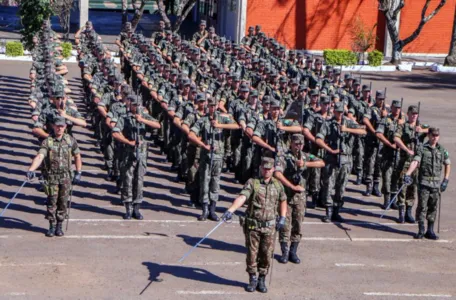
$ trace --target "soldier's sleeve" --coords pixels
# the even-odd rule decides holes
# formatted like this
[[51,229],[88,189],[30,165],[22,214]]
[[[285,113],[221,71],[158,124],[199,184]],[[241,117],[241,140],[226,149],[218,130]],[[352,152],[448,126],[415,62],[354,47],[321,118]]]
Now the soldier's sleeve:
[[363,118],[368,118],[370,121],[372,118],[372,109],[371,108],[367,109],[367,110],[363,116]]
[[281,202],[287,201],[287,196],[285,192],[285,190],[281,182],[277,180],[278,183],[280,187],[280,191],[279,192],[278,190],[279,202]]
[[175,113],[175,117],[182,119],[184,112],[184,107],[185,107],[184,105],[180,105],[176,111]]
[[44,128],[45,125],[47,120],[46,119],[46,114],[45,112],[41,112],[40,116],[39,114],[38,120],[34,123],[34,128]]
[[153,117],[148,113],[144,111],[141,114],[143,118],[149,121],[159,122],[158,121],[158,120]]
[[387,119],[386,117],[381,120],[381,121],[378,125],[376,131],[376,133],[379,133],[384,134],[385,132],[385,127],[387,123]]
[[358,124],[352,120],[350,119],[346,119],[346,121],[345,125],[349,128],[354,129],[358,129],[362,128],[362,125]]
[[250,178],[244,186],[240,193],[240,195],[244,195],[247,199],[248,200],[253,193],[254,187],[254,179]]
[[255,128],[253,135],[253,136],[257,136],[261,138],[263,137],[266,131],[265,127],[265,123],[264,121],[260,121]]
[[203,123],[203,119],[199,119],[191,128],[190,130],[196,134],[198,136],[200,136],[200,134],[202,127]]
[[316,138],[321,138],[319,139],[325,140],[326,136],[328,132],[328,128],[326,127],[328,127],[327,123],[324,123],[321,127],[316,135]]
[[258,123],[257,119],[255,118],[251,118],[251,119],[247,125],[246,126],[247,128],[251,128],[253,130],[255,129]]
[[74,156],[80,153],[80,149],[78,145],[77,140],[73,137],[71,137],[72,144],[71,151],[72,155]]
[[124,122],[123,118],[119,118],[116,123],[115,127],[112,130],[112,132],[122,132],[124,126]]
[[184,119],[183,124],[184,124],[190,127],[191,127],[194,122],[195,118],[195,115],[192,113],[191,113]]
[[394,134],[395,137],[402,138],[404,126],[404,124],[399,124],[396,129],[395,133]]
[[417,161],[418,163],[422,163],[421,162],[423,155],[424,146],[423,145],[419,145],[416,152],[414,158],[413,156],[413,161]]
[[446,165],[450,165],[451,163],[449,155],[449,153],[444,147],[443,149],[443,164]]
[[275,160],[275,171],[279,172],[284,173],[286,166],[285,156],[283,155],[279,156],[277,156]]
[[315,117],[311,114],[310,113],[306,121],[305,122],[303,127],[309,129],[307,130],[312,130],[314,123]]
[[47,139],[46,139],[41,143],[40,150],[39,148],[38,154],[40,154],[44,156],[44,158],[46,158],[48,154],[48,149],[49,151]]
[[84,118],[80,112],[73,109],[70,109],[66,112],[71,116],[78,119],[84,119]]

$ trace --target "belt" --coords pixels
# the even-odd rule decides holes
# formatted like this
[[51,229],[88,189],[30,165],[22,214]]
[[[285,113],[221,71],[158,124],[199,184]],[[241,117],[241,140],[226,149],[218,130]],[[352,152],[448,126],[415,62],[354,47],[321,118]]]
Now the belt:
[[432,177],[428,176],[424,176],[420,178],[423,180],[432,181],[440,181],[440,177]]

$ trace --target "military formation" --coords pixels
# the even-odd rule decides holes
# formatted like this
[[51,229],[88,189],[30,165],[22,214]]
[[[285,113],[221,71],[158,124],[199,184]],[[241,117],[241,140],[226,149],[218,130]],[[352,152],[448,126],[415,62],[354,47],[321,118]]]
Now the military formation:
[[[180,35],[167,29],[161,20],[158,30],[149,38],[133,31],[130,23],[126,23],[116,41],[120,56],[120,66],[116,63],[89,21],[75,36],[84,92],[84,99],[97,147],[103,154],[107,180],[116,182],[116,190],[125,209],[124,219],[143,219],[140,208],[144,199],[143,188],[150,147],[157,147],[170,163],[177,180],[185,183],[190,206],[201,209],[200,221],[229,222],[237,208],[247,205],[246,211],[240,222],[246,237],[249,284],[245,290],[267,292],[265,278],[271,265],[275,239],[278,232],[282,254],[278,262],[301,263],[297,253],[303,230],[302,226],[309,196],[309,206],[325,208],[324,222],[344,222],[340,212],[344,204],[344,193],[351,173],[356,177],[355,185],[366,185],[365,196],[383,197],[383,207],[398,209],[398,223],[418,223],[419,231],[415,238],[439,239],[433,230],[438,203],[448,184],[450,161],[448,153],[438,142],[440,131],[419,121],[420,104],[410,106],[403,113],[403,100],[394,100],[388,105],[386,89],[372,91],[372,85],[330,66],[324,67],[323,61],[286,48],[273,38],[269,38],[259,26],[248,28],[248,34],[237,44],[216,34],[213,27],[206,29],[206,21],[201,21],[199,29],[190,40],[183,40]],[[61,61],[57,37],[46,22],[36,40],[33,66],[31,71],[32,91],[29,102],[33,110],[34,134],[41,142],[41,147],[27,175],[31,180],[42,161],[46,161],[42,169],[48,201],[49,236],[62,236],[61,224],[66,215],[65,202],[71,194],[71,181],[76,184],[81,178],[81,155],[72,131],[72,126],[86,126],[86,122],[69,96],[65,75],[68,71]],[[220,188],[220,177],[223,172],[233,172],[236,182],[245,185],[231,207],[220,218],[216,212]],[[72,157],[75,163],[76,175],[71,174]],[[418,207],[414,215],[413,208],[418,196]],[[424,227],[425,218],[428,222],[427,232]]]

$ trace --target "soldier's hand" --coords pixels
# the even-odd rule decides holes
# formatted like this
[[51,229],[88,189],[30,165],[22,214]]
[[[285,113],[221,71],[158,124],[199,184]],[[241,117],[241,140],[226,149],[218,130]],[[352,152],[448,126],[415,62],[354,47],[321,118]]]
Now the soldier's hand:
[[404,178],[403,179],[405,184],[407,185],[411,185],[413,182],[413,180],[410,175],[404,175]]
[[225,221],[231,220],[232,218],[233,213],[228,210],[221,216],[221,218],[224,222]]
[[75,185],[79,184],[81,181],[82,173],[80,170],[79,173],[78,171],[73,179],[72,184]]
[[60,116],[65,118],[67,115],[66,116],[66,111],[63,109],[59,109],[58,111]]
[[397,149],[397,145],[395,143],[391,143],[390,145],[390,149],[391,148],[395,150]]
[[212,120],[211,121],[211,126],[215,128],[218,128],[218,124],[219,124],[217,120],[218,119],[214,119]]
[[280,216],[280,217],[277,222],[276,225],[276,229],[277,231],[281,231],[284,227],[285,226],[286,218],[284,216]]
[[347,131],[347,127],[345,125],[341,125],[340,127],[340,131],[342,132],[346,132]]
[[210,145],[206,145],[206,144],[202,147],[205,149],[210,152],[211,150],[211,146]]
[[332,149],[331,152],[332,154],[336,155],[340,153],[340,150],[338,149]]
[[38,121],[38,117],[39,116],[35,115],[33,117],[32,115],[32,119],[34,122]]
[[296,162],[298,167],[300,168],[304,167],[304,160],[301,158],[300,160],[296,160],[298,161]]
[[441,192],[445,192],[445,191],[447,188],[449,181],[448,179],[444,179],[442,183],[441,182],[440,190]]
[[136,145],[136,141],[134,140],[129,140],[128,143],[129,145],[135,147]]
[[423,128],[420,126],[416,126],[415,130],[417,133],[421,133],[424,132]]
[[414,155],[414,151],[409,149],[407,152],[409,155],[409,156],[413,156]]
[[143,118],[140,114],[136,114],[135,117],[136,120],[141,123],[145,120]]
[[303,187],[299,185],[295,185],[293,189],[295,191],[293,192],[300,193],[301,193],[305,191],[304,187]]
[[36,176],[36,173],[33,171],[28,171],[26,175],[28,181],[32,181]]

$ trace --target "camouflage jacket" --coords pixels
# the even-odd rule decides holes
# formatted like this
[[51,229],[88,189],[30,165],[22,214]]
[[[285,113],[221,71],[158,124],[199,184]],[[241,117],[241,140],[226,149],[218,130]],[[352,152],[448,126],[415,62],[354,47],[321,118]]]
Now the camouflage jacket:
[[72,157],[80,153],[80,150],[77,143],[76,139],[67,134],[64,134],[61,139],[58,139],[52,134],[44,140],[41,144],[40,149],[38,153],[44,155],[44,168],[43,170],[46,175],[63,174],[69,175],[71,169],[72,161]]
[[441,175],[444,165],[449,165],[451,164],[448,151],[444,147],[438,144],[433,148],[428,142],[419,147],[415,156],[413,160],[419,162],[419,171],[418,176],[419,184],[431,188],[439,189],[441,182]]

